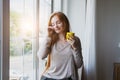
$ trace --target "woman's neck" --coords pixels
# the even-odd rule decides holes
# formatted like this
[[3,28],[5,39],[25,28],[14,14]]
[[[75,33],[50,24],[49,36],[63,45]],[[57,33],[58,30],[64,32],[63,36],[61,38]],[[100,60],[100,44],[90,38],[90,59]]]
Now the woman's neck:
[[59,41],[60,41],[64,42],[65,40],[64,34],[59,34]]

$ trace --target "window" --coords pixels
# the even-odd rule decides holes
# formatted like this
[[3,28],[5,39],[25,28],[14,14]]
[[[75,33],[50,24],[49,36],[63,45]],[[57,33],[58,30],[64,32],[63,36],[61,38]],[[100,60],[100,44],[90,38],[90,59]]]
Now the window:
[[36,17],[36,1],[34,0],[10,0],[10,35],[10,57],[9,64],[10,62],[9,68],[10,66],[9,73],[9,80],[14,80],[12,79],[21,80],[36,80],[36,59],[36,51],[35,34],[34,34],[36,27],[36,21],[35,23]]
[[[40,6],[39,11],[39,47],[41,47],[43,40],[43,38],[47,35],[47,31],[48,23],[47,25],[49,17],[52,11],[52,0],[40,0],[40,3],[39,8]],[[45,67],[45,59],[44,61],[39,59],[39,70],[38,74],[39,78],[40,78],[40,73],[41,75]],[[39,79],[39,80],[40,80],[40,79]]]
[[[43,36],[45,36],[47,32],[46,31],[47,26],[48,18],[51,13],[52,8],[51,5],[52,5],[51,2],[53,1],[49,0],[14,0],[10,0],[10,34],[10,59],[9,61],[10,65],[9,76],[9,80],[14,80],[12,79],[20,80],[18,79],[25,80],[38,80],[37,74],[38,64],[37,66],[38,61],[36,60],[38,60],[36,55],[38,47],[38,34],[39,36],[40,45],[41,47],[41,43]],[[42,71],[44,67],[44,61],[40,61],[40,67],[39,71]],[[39,30],[37,30],[38,28]],[[39,33],[37,32],[39,31]],[[40,72],[39,73],[40,75]]]
[[[4,3],[2,4],[4,5],[0,5],[0,8],[4,8],[2,9],[0,9],[0,15],[4,16],[2,20],[2,18],[0,18],[0,27],[0,49],[2,50],[0,50],[2,54],[0,54],[1,58],[0,63],[1,79],[8,80],[9,77],[9,80],[19,80],[17,79],[24,80],[38,80],[38,76],[39,76],[44,67],[45,61],[39,61],[40,65],[38,65],[38,60],[36,56],[37,56],[36,54],[38,49],[38,45],[40,48],[42,40],[42,39],[47,33],[47,31],[46,31],[48,19],[51,13],[52,11],[53,13],[53,0],[1,0],[0,4]],[[37,76],[38,67],[40,67],[39,70],[40,71],[38,75]],[[5,14],[2,14],[2,10],[4,10],[3,13]],[[37,44],[40,43],[39,45]],[[3,66],[2,64],[3,62]],[[6,7],[3,7],[4,6]],[[56,9],[57,11],[57,8]],[[2,25],[3,24],[5,25]],[[3,26],[5,27],[2,27]]]
[[[54,0],[53,3],[53,11],[62,11],[62,7],[63,7],[62,3],[62,0]],[[62,6],[61,6],[61,5],[62,5]]]

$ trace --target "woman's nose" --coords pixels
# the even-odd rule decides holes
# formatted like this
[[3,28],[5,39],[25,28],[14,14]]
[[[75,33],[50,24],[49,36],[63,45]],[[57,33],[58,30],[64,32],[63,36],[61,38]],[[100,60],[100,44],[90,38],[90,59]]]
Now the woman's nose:
[[59,26],[57,25],[56,23],[54,26],[55,28]]

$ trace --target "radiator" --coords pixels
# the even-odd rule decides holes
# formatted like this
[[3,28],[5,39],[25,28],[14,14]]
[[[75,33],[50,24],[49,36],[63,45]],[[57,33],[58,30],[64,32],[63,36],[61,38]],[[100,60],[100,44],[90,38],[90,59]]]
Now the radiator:
[[114,63],[114,69],[113,76],[114,74],[113,79],[114,80],[120,80],[120,63]]

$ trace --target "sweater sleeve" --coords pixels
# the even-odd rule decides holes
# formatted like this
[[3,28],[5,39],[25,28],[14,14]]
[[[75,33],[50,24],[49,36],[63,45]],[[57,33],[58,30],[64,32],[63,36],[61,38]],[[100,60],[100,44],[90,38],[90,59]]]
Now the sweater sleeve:
[[74,45],[75,49],[72,49],[73,54],[76,66],[78,67],[76,68],[80,68],[82,66],[83,62],[82,50],[81,45],[80,39],[77,37],[76,36]]
[[50,52],[50,43],[51,39],[49,37],[45,37],[43,40],[43,41],[40,45],[40,47],[37,53],[38,58],[45,59]]

